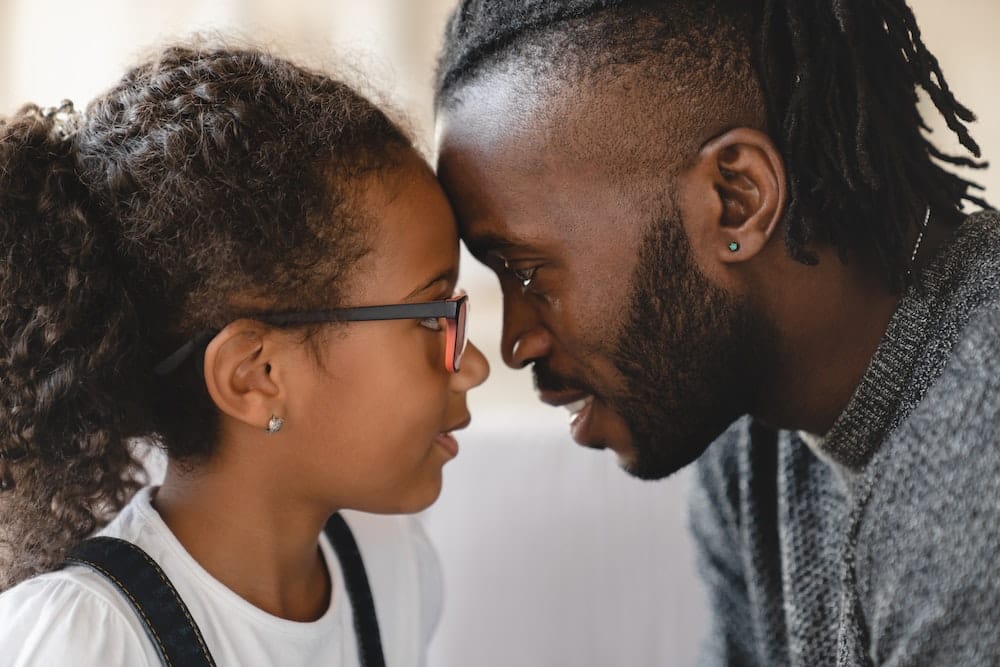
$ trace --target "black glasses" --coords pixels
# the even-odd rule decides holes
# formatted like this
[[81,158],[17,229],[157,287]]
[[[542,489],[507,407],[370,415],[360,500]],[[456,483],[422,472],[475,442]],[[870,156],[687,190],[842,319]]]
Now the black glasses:
[[[449,372],[458,372],[467,341],[467,334],[469,306],[467,293],[460,293],[449,299],[429,302],[353,307],[326,310],[283,313],[261,313],[249,314],[243,317],[278,327],[337,322],[445,318],[446,343],[445,366]],[[153,370],[157,376],[166,376],[173,372],[196,350],[206,345],[219,331],[206,331],[196,336],[158,364]]]

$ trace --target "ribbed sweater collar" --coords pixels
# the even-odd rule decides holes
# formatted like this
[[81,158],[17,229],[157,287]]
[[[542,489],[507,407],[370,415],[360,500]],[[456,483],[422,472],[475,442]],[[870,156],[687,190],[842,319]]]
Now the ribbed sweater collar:
[[848,404],[819,445],[829,458],[852,473],[861,471],[880,447],[885,438],[919,401],[942,370],[960,330],[976,308],[990,301],[1000,301],[1000,217],[992,211],[970,215],[956,231],[952,240],[927,265],[901,299],[870,364]]

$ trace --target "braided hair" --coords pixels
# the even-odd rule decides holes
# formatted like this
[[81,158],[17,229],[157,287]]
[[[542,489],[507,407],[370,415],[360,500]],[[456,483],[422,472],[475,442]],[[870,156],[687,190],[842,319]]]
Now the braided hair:
[[[834,244],[844,261],[851,249],[876,257],[890,285],[898,290],[904,284],[909,258],[905,244],[909,234],[922,223],[927,206],[938,220],[955,227],[963,220],[963,202],[987,208],[988,204],[973,192],[981,187],[944,168],[950,165],[983,169],[979,148],[966,127],[976,117],[953,96],[936,59],[925,46],[911,8],[899,0],[522,0],[462,0],[448,24],[436,79],[436,102],[440,109],[459,99],[464,86],[503,63],[538,67],[543,60],[565,77],[575,74],[557,70],[588,67],[593,71],[610,63],[651,62],[664,80],[682,70],[702,80],[692,89],[693,105],[707,111],[719,103],[735,105],[741,102],[722,88],[728,84],[710,64],[721,58],[747,59],[752,80],[745,83],[760,93],[768,131],[786,162],[790,198],[785,215],[785,243],[791,258],[810,265],[818,260],[806,247],[813,242]],[[917,88],[922,88],[969,155],[956,157],[942,153],[922,134],[926,127],[917,108]]]
[[60,562],[67,548],[102,525],[124,505],[145,478],[131,445],[138,438],[163,446],[174,461],[209,458],[217,441],[218,414],[194,361],[161,378],[153,372],[158,362],[200,331],[219,329],[252,304],[290,308],[326,308],[340,306],[348,274],[368,250],[372,220],[360,199],[362,176],[397,165],[412,147],[409,138],[383,112],[346,84],[258,50],[201,44],[171,47],[128,71],[120,82],[78,114],[69,103],[52,110],[29,105],[0,123],[0,590]]

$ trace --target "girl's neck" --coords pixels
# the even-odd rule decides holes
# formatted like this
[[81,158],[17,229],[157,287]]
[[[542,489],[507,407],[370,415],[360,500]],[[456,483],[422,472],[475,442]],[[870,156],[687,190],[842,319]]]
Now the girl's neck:
[[190,471],[171,462],[164,482],[154,497],[153,505],[175,536],[196,561],[216,579],[253,605],[275,616],[301,622],[315,621],[330,607],[331,580],[318,544],[318,536],[327,518],[318,511],[311,512],[280,495],[266,480],[256,479],[253,471],[233,469],[230,461],[224,466],[206,466]]

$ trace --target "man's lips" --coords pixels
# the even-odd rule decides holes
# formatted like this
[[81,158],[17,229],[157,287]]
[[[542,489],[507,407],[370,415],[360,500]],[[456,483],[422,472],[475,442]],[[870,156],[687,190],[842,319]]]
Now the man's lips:
[[554,407],[564,407],[569,413],[569,424],[572,437],[580,445],[593,448],[603,448],[604,444],[598,443],[591,431],[589,419],[595,399],[595,395],[579,392],[568,393],[562,392],[558,393],[541,391],[538,396],[545,403]]
[[630,455],[630,445],[625,444],[631,440],[626,427],[616,413],[603,397],[585,390],[575,383],[572,389],[565,386],[553,385],[548,386],[560,386],[558,391],[539,388],[538,395],[542,402],[552,406],[566,408],[569,412],[569,429],[574,441],[579,445],[593,449],[612,449],[621,456]]

